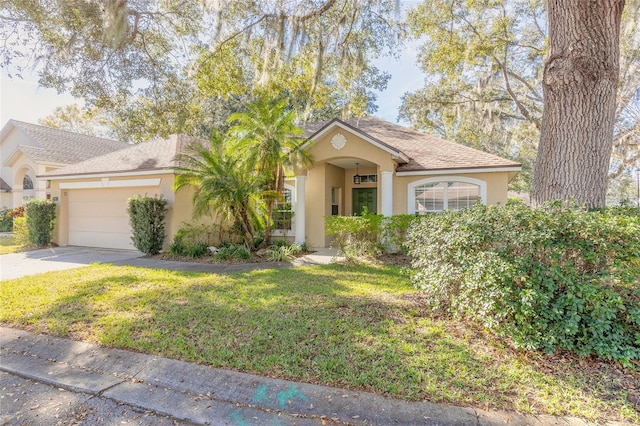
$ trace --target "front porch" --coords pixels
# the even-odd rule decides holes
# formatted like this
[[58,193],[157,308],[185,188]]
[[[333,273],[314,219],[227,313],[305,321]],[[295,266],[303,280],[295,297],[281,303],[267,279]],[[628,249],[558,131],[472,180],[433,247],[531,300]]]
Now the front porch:
[[331,237],[325,235],[324,217],[334,215],[360,215],[365,208],[370,212],[387,216],[391,216],[393,212],[392,204],[393,190],[393,171],[382,170],[382,166],[362,158],[354,157],[341,157],[318,161],[305,173],[299,173],[295,178],[296,197],[295,210],[295,241],[299,243],[306,242],[311,247],[317,248],[328,247],[331,242]]

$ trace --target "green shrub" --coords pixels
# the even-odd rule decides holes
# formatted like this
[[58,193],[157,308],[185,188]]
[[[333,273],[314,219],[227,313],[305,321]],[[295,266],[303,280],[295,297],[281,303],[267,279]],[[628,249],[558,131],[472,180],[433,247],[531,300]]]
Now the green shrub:
[[582,356],[594,355],[627,363],[640,357],[640,216],[629,211],[607,210],[590,212],[556,203],[537,208],[528,208],[522,202],[510,202],[504,207],[487,207],[479,205],[459,212],[447,212],[422,218],[410,229],[408,237],[409,253],[412,257],[414,284],[428,293],[431,307],[476,320],[503,336],[507,336],[519,347],[550,352],[559,349],[570,351]]
[[268,249],[266,256],[267,260],[271,262],[279,262],[291,259],[293,256],[290,254],[287,246],[273,246]]
[[53,230],[55,222],[56,210],[56,204],[50,200],[30,200],[25,206],[26,225],[28,232],[28,237],[29,243],[39,246],[46,246],[51,242]]
[[288,247],[292,245],[289,241],[285,240],[276,240],[272,242],[272,246],[279,247]]
[[13,219],[13,231],[14,243],[20,246],[29,244],[29,236],[25,217],[17,217]]
[[297,244],[290,244],[287,242],[282,240],[277,242],[279,244],[275,244],[269,247],[267,254],[267,259],[272,262],[279,262],[288,260],[292,260],[296,255],[302,252],[301,246]]
[[195,242],[185,243],[181,241],[174,241],[169,248],[168,252],[169,256],[178,257],[199,258],[209,254],[208,245],[205,243],[199,242]]
[[208,247],[213,246],[217,247],[223,244],[221,240],[230,238],[230,233],[228,229],[216,224],[192,224],[186,223],[175,234],[173,242],[169,248],[168,254],[177,257],[183,257],[198,258],[209,254]]
[[131,238],[135,247],[143,253],[153,255],[159,253],[162,249],[165,237],[165,232],[164,223],[167,212],[167,200],[159,196],[154,197],[142,196],[135,196],[128,199],[128,214],[133,236]]
[[216,260],[246,260],[251,258],[251,252],[245,246],[241,244],[237,245],[226,245],[219,248],[218,252],[213,255]]
[[1,209],[0,212],[0,232],[11,232],[13,228],[13,218],[8,214],[13,210],[9,209]]
[[306,241],[305,241],[301,243],[296,243],[297,247],[298,246],[301,253],[305,253],[310,252],[310,249]]
[[416,215],[398,215],[390,217],[386,217],[366,212],[361,216],[329,216],[325,218],[325,226],[326,234],[335,236],[333,243],[345,257],[350,258],[379,255],[383,250],[390,252],[407,251],[406,238],[408,230],[413,222],[417,220]]
[[265,243],[265,240],[263,236],[255,236],[253,242],[253,248],[256,249],[260,248],[261,245]]
[[394,253],[399,251],[405,253],[409,250],[406,244],[408,231],[410,227],[418,218],[416,215],[403,214],[384,218],[382,224],[382,234],[383,232],[382,242],[386,250]]
[[366,256],[374,256],[382,252],[382,247],[381,241],[382,237],[382,223],[384,217],[364,211],[362,216],[327,216],[325,219],[325,231],[327,235],[333,235],[334,237],[332,244],[338,248],[339,252],[349,259]]

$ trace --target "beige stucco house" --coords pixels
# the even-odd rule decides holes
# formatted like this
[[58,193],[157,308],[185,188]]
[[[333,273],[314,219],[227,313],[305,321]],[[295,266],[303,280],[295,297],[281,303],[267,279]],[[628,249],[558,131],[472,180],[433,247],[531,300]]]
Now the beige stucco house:
[[[298,170],[285,182],[287,205],[294,212],[293,219],[274,233],[299,242],[305,241],[312,247],[326,247],[331,240],[325,235],[324,220],[325,216],[360,214],[365,206],[371,212],[386,216],[465,208],[477,202],[496,205],[507,202],[507,185],[522,168],[518,163],[378,119],[367,117],[348,121],[337,120],[307,125],[304,146],[313,156],[313,164],[308,170]],[[173,135],[167,139],[152,141],[39,175],[39,180],[49,182],[52,198],[60,204],[54,242],[58,244],[132,249],[126,207],[127,199],[136,194],[163,195],[169,202],[170,208],[166,226],[169,243],[182,223],[192,220],[192,190],[173,191],[176,164],[173,158],[195,139],[182,135]]]
[[297,202],[296,218],[304,217],[305,221],[296,223],[296,240],[301,232],[311,246],[326,246],[330,240],[324,233],[324,216],[333,214],[348,215],[358,214],[365,205],[369,211],[387,216],[402,214],[418,214],[423,212],[466,208],[479,200],[485,204],[504,204],[507,200],[507,185],[521,169],[521,165],[515,162],[372,117],[346,120],[336,120],[306,126],[308,138],[306,149],[313,155],[314,165],[309,171],[300,171],[296,177]]
[[13,120],[9,120],[0,132],[0,208],[13,208],[21,205],[27,200],[33,198],[43,199],[51,196],[50,189],[46,180],[37,181],[36,176],[48,173],[64,166],[80,162],[118,150],[132,146],[124,142],[89,136],[63,130]]

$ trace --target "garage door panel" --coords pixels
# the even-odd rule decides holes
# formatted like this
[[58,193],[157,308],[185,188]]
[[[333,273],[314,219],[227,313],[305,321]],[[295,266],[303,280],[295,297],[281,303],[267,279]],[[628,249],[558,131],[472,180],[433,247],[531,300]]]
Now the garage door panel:
[[69,215],[75,218],[81,217],[96,218],[120,218],[127,217],[128,219],[128,214],[125,212],[118,214],[111,212],[112,209],[108,208],[106,205],[104,209],[81,209],[82,213],[75,215]]
[[114,230],[114,232],[128,232],[129,227],[128,218],[108,217],[76,217],[69,225],[69,230],[73,231],[98,232],[105,229],[110,230]]
[[135,249],[131,241],[131,235],[128,233],[112,233],[94,232],[77,231],[73,232],[74,238],[73,244],[70,240],[70,245],[93,247],[128,249]]
[[103,202],[78,202],[70,203],[69,206],[70,211],[82,212],[82,215],[99,216],[119,216],[126,215],[126,204],[124,207],[121,203],[110,201]]
[[[92,188],[90,189],[74,189],[70,190],[74,195],[75,200],[83,202],[104,202],[115,201],[117,202],[122,201],[122,196],[124,193],[127,198],[134,195],[144,195],[147,191],[142,188],[138,190],[134,188]],[[124,200],[126,205],[126,197]]]
[[127,209],[127,200],[134,195],[143,195],[148,192],[150,188],[100,188],[98,189],[79,189],[69,190],[68,195],[69,218],[68,225],[69,232],[68,241],[69,245],[125,249],[134,249],[131,240],[131,231]]

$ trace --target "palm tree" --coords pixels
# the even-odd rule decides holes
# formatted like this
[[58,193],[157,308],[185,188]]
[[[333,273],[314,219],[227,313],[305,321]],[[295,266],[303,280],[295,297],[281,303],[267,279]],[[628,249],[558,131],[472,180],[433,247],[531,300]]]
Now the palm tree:
[[224,151],[223,145],[224,139],[216,132],[211,138],[209,146],[201,141],[195,142],[188,147],[185,152],[176,156],[179,165],[174,185],[175,191],[186,186],[191,186],[195,188],[194,200],[194,217],[200,217],[206,215],[218,214],[237,223],[242,227],[244,242],[251,249],[255,235],[256,228],[260,226],[259,204],[260,182],[255,173],[247,169],[240,156],[234,156]]
[[228,120],[232,126],[229,130],[232,148],[236,154],[245,159],[248,165],[256,171],[261,182],[262,194],[267,210],[267,216],[265,222],[265,240],[270,240],[272,215],[274,203],[282,198],[284,187],[285,171],[294,167],[308,167],[312,162],[310,154],[301,148],[303,130],[295,124],[296,118],[295,112],[291,109],[287,98],[269,99],[267,95],[262,95],[255,101],[247,105],[246,112],[231,114]]

